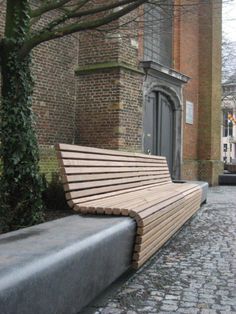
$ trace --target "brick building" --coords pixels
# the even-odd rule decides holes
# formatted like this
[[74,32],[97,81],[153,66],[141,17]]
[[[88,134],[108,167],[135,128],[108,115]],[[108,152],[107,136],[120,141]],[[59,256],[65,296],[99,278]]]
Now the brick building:
[[[212,184],[217,184],[222,165],[220,161],[220,103],[221,89],[220,84],[221,44],[221,5],[211,0],[198,0],[190,9],[186,6],[187,0],[175,0],[176,7],[168,6],[161,10],[147,5],[114,23],[104,32],[85,32],[42,44],[34,50],[34,62],[33,69],[36,80],[34,92],[34,107],[39,143],[41,147],[41,170],[48,173],[57,169],[53,145],[58,142],[73,143],[84,145],[132,151],[142,151],[146,153],[166,155],[174,179],[203,179]],[[4,2],[0,3],[0,35],[3,31]],[[46,23],[47,15],[41,22]]]
[[222,84],[222,93],[223,95],[221,108],[222,112],[221,135],[221,160],[225,163],[236,163],[236,74],[233,74],[227,81]]

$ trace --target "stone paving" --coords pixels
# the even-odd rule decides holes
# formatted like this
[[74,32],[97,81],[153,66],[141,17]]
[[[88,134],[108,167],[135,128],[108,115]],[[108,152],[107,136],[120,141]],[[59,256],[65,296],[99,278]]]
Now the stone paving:
[[210,189],[207,203],[198,212],[168,244],[164,247],[141,269],[132,276],[109,297],[106,303],[96,304],[90,313],[101,314],[174,313],[200,313],[205,314],[222,313],[236,313],[236,186],[221,186]]

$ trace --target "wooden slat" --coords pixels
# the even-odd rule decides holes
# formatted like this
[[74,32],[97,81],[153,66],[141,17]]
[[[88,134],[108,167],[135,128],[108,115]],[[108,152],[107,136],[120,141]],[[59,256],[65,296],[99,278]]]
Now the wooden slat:
[[143,176],[147,176],[156,174],[156,175],[160,176],[165,175],[169,178],[169,172],[168,170],[162,171],[164,170],[159,169],[160,171],[159,172],[154,170],[150,171],[140,171],[126,172],[124,173],[120,171],[121,172],[115,173],[109,173],[89,174],[69,175],[65,176],[64,174],[62,177],[62,182],[64,183],[68,183],[84,181],[88,181],[101,180],[108,179],[125,178]]
[[[182,197],[182,196],[181,192],[171,190],[171,184],[168,189],[168,187],[160,191],[161,192],[157,191],[158,194],[156,195],[147,196],[146,198],[146,202],[144,204],[140,203],[129,208],[131,211],[130,215],[133,216],[137,216],[135,215],[140,214],[139,216],[141,216],[144,211],[149,215],[156,211],[159,207],[158,207],[160,204],[160,208],[164,207],[163,201],[166,200],[167,204],[172,203]],[[167,198],[167,194],[168,192],[168,196]]]
[[[108,198],[99,200],[92,201],[87,203],[84,203],[84,207],[89,207],[89,210],[96,212],[98,207],[103,207],[106,214],[117,214],[117,215],[121,213],[125,216],[131,209],[130,215],[133,215],[135,218],[136,213],[142,210],[152,207],[154,212],[157,212],[159,203],[159,209],[163,208],[165,204],[161,203],[166,199],[166,193],[168,190],[168,196],[169,198],[167,202],[171,202],[171,197],[176,197],[172,203],[176,202],[177,198],[183,198],[183,196],[180,192],[176,191],[170,192],[173,183],[162,186],[159,186],[157,191],[155,191],[156,187],[152,187],[144,189],[140,191],[135,191],[121,196],[115,196],[111,198],[113,199]],[[133,208],[137,208],[137,212],[133,213]]]
[[[138,213],[149,208],[149,209],[153,207],[154,205],[154,210],[155,212],[157,208],[156,205],[160,203],[165,199],[167,198],[167,193],[168,195],[168,201],[170,201],[172,197],[178,197],[178,195],[182,195],[182,189],[173,189],[173,183],[170,183],[165,186],[156,189],[156,191],[155,192],[155,187],[148,193],[150,194],[146,194],[144,189],[142,195],[144,199],[145,196],[145,201],[142,205],[142,202],[137,202],[137,205],[133,204],[131,206],[126,206],[126,208],[131,209],[131,213],[130,213],[132,216],[132,212]],[[192,190],[192,186],[188,188],[190,189],[191,188]]]
[[99,160],[95,162],[96,161],[90,160],[83,160],[65,159],[61,159],[60,161],[63,167],[69,167],[67,166],[76,167],[99,167],[97,166],[106,167],[128,167],[132,168],[139,167],[147,167],[151,168],[152,167],[156,167],[163,164],[164,165],[166,171],[167,167],[164,161],[162,161],[155,163],[136,162],[130,163],[131,162],[117,161],[105,161]]
[[160,243],[162,243],[162,240],[165,239],[165,242],[186,222],[198,208],[197,208],[196,204],[191,205],[188,210],[186,210],[185,214],[178,219],[165,230],[160,237],[156,238],[155,240],[139,253],[134,253],[133,258],[135,260],[143,259],[143,258],[148,256],[149,258],[151,251],[153,255],[154,254],[160,246]]
[[[149,181],[145,181],[133,183],[125,184],[117,186],[105,187],[91,189],[79,191],[74,191],[66,193],[66,199],[69,200],[75,198],[77,198],[92,195],[105,193],[115,191],[122,190],[134,187],[152,185],[150,184],[154,184],[157,182],[155,180],[151,180]],[[158,181],[161,182],[166,182],[166,179],[162,179]]]
[[[131,216],[134,215],[139,214],[139,219],[143,219],[148,216],[152,214],[154,212],[156,212],[156,207],[157,203],[154,201],[149,203],[151,204],[150,205],[148,210],[147,211],[145,206],[144,208],[140,206],[132,209]],[[182,198],[184,197],[183,191],[182,189],[178,190],[179,189],[172,191],[171,186],[169,188],[165,190],[164,199],[165,199],[165,203],[163,203],[163,207],[165,207],[165,204],[173,203],[179,199],[179,197]],[[199,189],[198,187],[189,187],[189,189],[188,193],[190,194]],[[145,211],[145,213],[144,214],[144,209]]]
[[[137,218],[135,219],[139,230],[145,230],[145,228],[150,226],[152,224],[156,224],[156,220],[157,221],[170,210],[183,205],[183,198],[179,198],[179,200],[159,209],[159,211],[157,207],[157,210],[153,215],[149,216],[144,220],[140,220]],[[144,233],[144,232],[145,231],[141,232]]]
[[175,208],[170,208],[167,214],[163,217],[164,216],[160,217],[163,219],[155,220],[155,224],[152,229],[142,235],[138,235],[136,238],[136,243],[138,244],[147,243],[145,242],[156,237],[158,237],[157,235],[160,230],[169,223],[170,223],[183,212],[185,212],[185,207],[190,205],[193,203],[193,199],[191,198],[187,201],[188,200],[184,201],[184,199],[181,204],[180,204]]
[[70,167],[66,167],[62,166],[64,167],[60,169],[62,173],[62,175],[84,174],[89,174],[89,173],[93,174],[98,173],[119,173],[130,172],[128,173],[143,171],[158,171],[162,170],[164,172],[169,172],[168,168],[167,166],[163,167],[164,166],[150,167],[136,167],[138,168],[132,167],[95,167]]
[[[121,211],[122,206],[125,207],[126,205],[126,208],[128,203],[131,208],[132,208],[132,203],[136,204],[138,202],[145,202],[145,200],[140,199],[140,195],[136,193],[140,191],[131,193],[123,194],[122,193],[122,197],[114,197],[114,199],[103,199],[100,201],[95,201],[87,203],[86,202],[82,208],[82,212],[86,208],[88,208],[88,211],[95,213],[100,213],[118,215],[122,214],[123,215],[127,216],[130,210],[126,209],[122,209]],[[101,208],[102,206],[103,210],[102,212]]]
[[[142,227],[147,225],[154,221],[155,219],[159,217],[160,213],[158,212],[159,211],[155,212],[151,215],[148,216],[144,218],[141,218],[137,215],[135,218],[137,223],[139,227]],[[182,202],[182,199],[181,198],[175,202],[172,202],[173,206],[177,205]],[[166,202],[167,203],[163,204],[164,206],[166,204],[167,207],[168,203]],[[165,206],[162,207],[165,208]]]
[[[175,203],[173,203],[167,207],[162,208],[161,210],[156,213],[155,218],[153,221],[137,229],[137,235],[142,235],[148,233],[148,232],[153,230],[157,224],[163,221],[179,210],[179,208],[183,206],[183,202],[187,203],[189,201],[185,199],[181,199]],[[192,199],[192,196],[191,197]]]
[[[146,209],[147,211],[150,206],[155,204],[155,205],[158,211],[158,204],[162,203],[166,198],[166,191],[160,191],[158,194],[158,198],[157,195],[153,195],[153,197],[152,198],[148,197],[148,195],[144,198],[138,198],[130,201],[125,204],[121,204],[119,205],[123,208],[119,211],[121,211],[121,213],[126,213],[128,210],[130,217],[132,208],[140,206],[145,212]],[[172,196],[172,197],[177,194],[175,192]]]
[[131,209],[137,202],[138,204],[143,203],[147,203],[147,198],[149,194],[156,199],[157,197],[155,194],[155,188],[157,187],[159,188],[158,193],[161,193],[162,189],[166,189],[166,185],[167,187],[168,185],[167,181],[166,183],[165,181],[163,185],[147,186],[146,188],[143,187],[134,191],[130,191],[129,193],[125,193],[121,195],[115,195],[112,197],[107,198],[103,198],[100,200],[93,200],[88,202],[84,202],[83,205],[85,206],[92,207],[101,206],[105,208],[109,207],[110,208],[116,208],[118,207],[122,209],[127,208],[128,203],[132,202],[132,204]]
[[70,191],[74,190],[87,189],[96,187],[107,186],[112,186],[129,183],[134,182],[146,181],[146,182],[150,180],[168,179],[169,177],[165,175],[160,175],[154,174],[156,175],[144,176],[138,176],[131,178],[109,179],[111,180],[102,180],[86,182],[82,182],[65,184],[64,187],[65,191]]
[[184,198],[182,194],[180,193],[176,195],[177,194],[175,194],[168,196],[167,195],[165,191],[165,194],[162,198],[158,203],[154,204],[146,209],[142,208],[142,210],[141,212],[134,210],[130,213],[131,217],[134,217],[138,220],[136,221],[143,220],[144,220],[149,217],[150,218],[152,218],[152,215],[157,213],[160,210],[168,206],[177,202],[178,201],[183,199]]
[[163,235],[163,234],[165,230],[169,230],[169,228],[174,222],[180,219],[180,217],[188,215],[190,211],[189,209],[197,207],[198,209],[199,207],[199,205],[198,198],[194,198],[196,199],[193,199],[189,202],[188,203],[184,203],[181,210],[179,215],[177,215],[174,219],[174,217],[171,225],[171,220],[169,225],[167,222],[166,224],[162,225],[162,232],[160,233],[156,233],[156,236],[154,236],[149,233],[150,237],[146,238],[141,247],[141,251],[140,249],[141,254],[145,254],[146,251],[148,251],[148,248],[151,244],[153,247],[155,243],[157,243],[159,236],[157,235]]
[[[151,201],[147,202],[147,204],[140,204],[140,207],[144,216],[144,220],[150,217],[155,213],[156,217],[158,214],[158,212],[163,212],[163,209],[170,206],[175,207],[177,202],[179,201],[181,202],[184,196],[180,193],[169,193],[169,197],[166,203],[166,192],[161,194],[158,198],[154,199]],[[129,211],[129,215],[131,216],[130,210],[132,210],[132,216],[136,221],[139,228],[140,226],[140,222],[143,222],[142,218],[140,221],[140,217],[139,213],[134,214],[134,212],[131,208]],[[121,213],[126,213],[126,210],[122,210]],[[135,207],[137,207],[136,204]],[[162,215],[162,213],[159,214]]]
[[[120,202],[125,202],[127,209],[128,207],[132,208],[139,200],[137,194],[133,193],[130,195],[128,193],[128,197],[125,198],[123,194],[119,201],[113,202],[113,200],[111,199],[103,200],[96,202],[96,201],[88,203],[88,204],[81,208],[81,212],[86,212],[102,214],[124,215],[126,216],[130,213],[128,209],[124,210],[122,210],[118,207]],[[159,209],[156,205],[155,219],[157,219],[158,211],[158,210],[162,212],[158,216],[162,216],[165,209],[163,203],[163,202],[166,198],[166,196],[162,197],[159,193],[159,196],[156,201],[157,204],[157,201],[159,205]],[[170,208],[170,206],[174,208],[178,204],[180,203],[182,207],[182,205],[184,201],[184,198],[182,194],[180,196],[178,195],[176,196],[180,199],[178,203],[176,201],[176,200],[169,205]],[[115,207],[115,206],[117,202],[117,207]],[[139,221],[137,221],[139,227]],[[132,198],[131,195],[132,195],[134,196]],[[146,207],[148,204],[147,202]]]
[[143,257],[133,261],[132,265],[134,269],[137,269],[143,265],[151,256],[157,252],[157,250],[161,248],[181,227],[196,211],[198,209],[194,208],[193,208],[191,212],[189,212],[189,214],[184,221],[182,221],[179,223],[175,224],[175,225],[170,234],[165,235],[159,243],[159,244],[154,247]]
[[[185,213],[182,217],[177,220],[173,221],[173,224],[163,232],[162,233],[161,237],[155,240],[155,244],[153,241],[149,247],[146,247],[146,250],[142,250],[140,253],[136,253],[135,257],[136,259],[139,254],[139,259],[145,258],[146,259],[149,257],[157,251],[160,247],[160,243],[164,244],[190,217],[196,212],[198,208],[198,204],[193,203],[193,204],[187,207],[187,209],[185,205]],[[162,240],[164,237],[165,241],[163,242]],[[150,254],[151,251],[151,255]]]
[[165,211],[160,211],[160,215],[159,218],[157,218],[151,223],[147,226],[142,228],[143,227],[139,227],[137,231],[136,243],[142,243],[146,239],[152,234],[156,232],[161,224],[169,220],[167,219],[172,219],[171,217],[177,213],[178,214],[180,209],[182,208],[183,204],[181,201],[178,206],[173,206],[173,204],[165,209]]
[[183,218],[186,214],[186,212],[184,208],[182,207],[183,208],[168,219],[160,224],[154,234],[147,234],[147,237],[142,236],[141,239],[140,243],[137,243],[135,246],[134,250],[137,252],[141,252],[150,245],[153,246],[153,242],[157,239],[163,235],[164,231],[172,226],[174,222],[179,220]]
[[81,152],[85,152],[97,154],[102,154],[122,156],[141,157],[143,157],[149,159],[161,159],[165,160],[165,157],[159,156],[149,155],[138,153],[127,152],[116,150],[111,150],[98,148],[82,146],[77,145],[63,144],[58,144],[56,145],[55,146],[57,151],[62,151]]
[[[143,186],[138,186],[140,187],[135,187],[123,190],[119,190],[117,191],[100,194],[89,196],[77,198],[67,202],[69,203],[70,201],[70,205],[68,206],[74,207],[74,210],[79,211],[80,206],[87,204],[87,202],[93,201],[106,199],[112,197],[120,196],[131,192],[143,190]],[[148,186],[150,188],[158,186],[162,186],[169,183],[164,181],[165,182],[155,182],[155,183]]]
[[[140,199],[145,198],[150,194],[153,197],[157,197],[153,194],[157,192],[159,192],[158,193],[166,189],[166,187],[171,186],[172,182],[170,181],[162,181],[164,182],[159,182],[154,184],[141,187],[134,188],[127,190],[127,193],[125,193],[124,197],[132,199],[136,198]],[[122,203],[122,197],[120,197],[120,193],[116,192],[118,193],[112,194],[111,193],[112,198],[106,198],[106,202],[108,202],[110,207],[113,202],[117,205],[117,201]],[[85,202],[78,202],[85,205],[94,205],[99,204],[104,201],[101,199],[97,204],[97,200],[89,202],[91,201],[88,200],[88,202],[84,201]]]
[[152,159],[144,157],[136,157],[120,156],[114,155],[96,154],[84,153],[78,152],[80,153],[75,152],[61,151],[62,152],[58,152],[60,158],[63,159],[67,159],[86,160],[105,161],[116,161],[135,162],[143,162],[151,164],[155,164],[157,163],[164,164],[167,162],[162,158],[158,158]]

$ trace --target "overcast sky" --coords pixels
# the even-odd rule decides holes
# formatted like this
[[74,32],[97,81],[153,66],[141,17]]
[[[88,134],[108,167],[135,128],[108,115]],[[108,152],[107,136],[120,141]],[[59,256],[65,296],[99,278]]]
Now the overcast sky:
[[236,0],[231,0],[233,1],[228,0],[224,0],[223,11],[223,31],[229,40],[234,41],[236,41]]

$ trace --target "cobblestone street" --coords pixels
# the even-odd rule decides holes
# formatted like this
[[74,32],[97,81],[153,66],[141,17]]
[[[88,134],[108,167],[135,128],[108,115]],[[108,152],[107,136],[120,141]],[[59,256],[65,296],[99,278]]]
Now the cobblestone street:
[[236,187],[222,186],[209,189],[208,201],[175,237],[141,269],[132,276],[109,297],[105,303],[90,307],[95,314],[111,314],[162,313],[201,313],[205,314],[222,313],[236,313],[236,284],[235,280],[236,270]]

